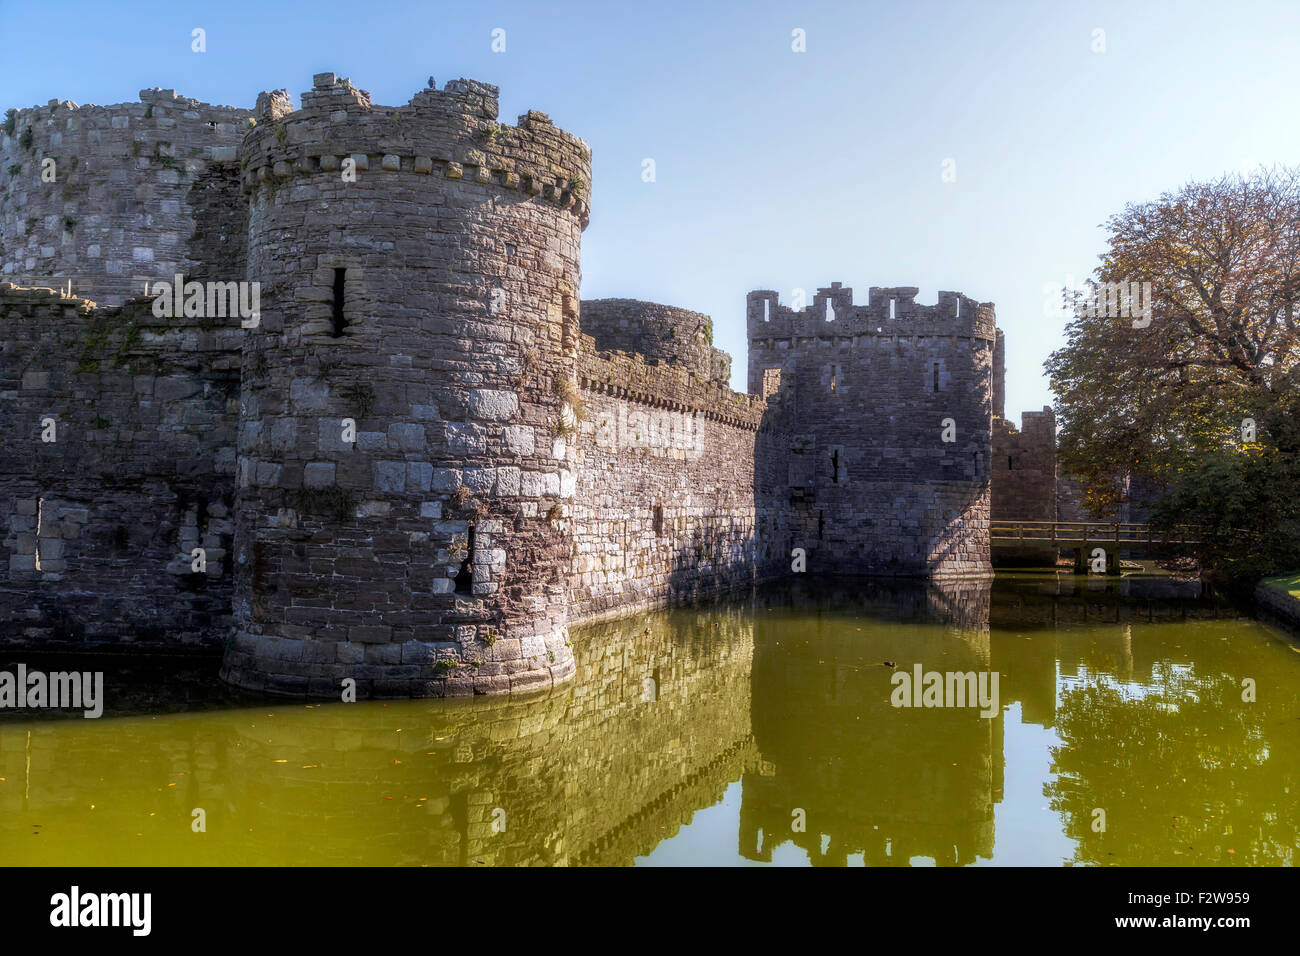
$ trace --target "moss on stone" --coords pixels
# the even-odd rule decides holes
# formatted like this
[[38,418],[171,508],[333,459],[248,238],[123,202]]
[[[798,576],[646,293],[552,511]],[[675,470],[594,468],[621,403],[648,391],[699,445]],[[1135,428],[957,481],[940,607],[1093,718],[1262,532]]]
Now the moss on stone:
[[290,506],[301,513],[328,516],[341,523],[352,518],[355,513],[355,500],[352,492],[337,485],[318,488],[301,488],[286,492],[286,498]]
[[352,413],[352,417],[358,421],[369,418],[374,409],[375,397],[374,388],[368,383],[362,382],[360,383],[351,383],[342,387],[339,392],[347,402]]

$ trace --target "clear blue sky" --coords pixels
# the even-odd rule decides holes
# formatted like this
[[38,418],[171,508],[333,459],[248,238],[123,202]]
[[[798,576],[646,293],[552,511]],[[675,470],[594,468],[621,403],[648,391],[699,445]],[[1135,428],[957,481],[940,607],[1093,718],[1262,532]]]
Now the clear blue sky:
[[[439,84],[462,75],[500,86],[503,121],[535,107],[594,147],[593,217],[584,238],[582,297],[630,296],[696,309],[715,317],[715,342],[735,355],[736,384],[744,389],[744,295],[754,288],[808,289],[842,280],[864,301],[869,285],[917,285],[924,303],[946,288],[994,303],[1008,342],[1008,413],[1051,403],[1041,361],[1061,342],[1063,319],[1044,314],[1044,285],[1087,276],[1102,248],[1101,223],[1125,204],[1247,164],[1300,163],[1300,2],[791,3],[423,2],[28,3],[0,0],[1,108],[34,106],[55,97],[103,104],[134,100],[142,87],[161,86],[213,103],[252,106],[259,91],[284,87],[297,99],[316,71],[346,74],[380,105],[404,104],[433,74]],[[207,53],[191,53],[191,29],[207,30]],[[641,160],[656,159],[657,183],[641,182]],[[791,52],[791,30],[806,30],[807,53]],[[506,29],[506,52],[491,52],[491,30]],[[940,179],[947,158],[955,160],[956,182]],[[1105,30],[1105,53],[1092,52],[1096,28]]]

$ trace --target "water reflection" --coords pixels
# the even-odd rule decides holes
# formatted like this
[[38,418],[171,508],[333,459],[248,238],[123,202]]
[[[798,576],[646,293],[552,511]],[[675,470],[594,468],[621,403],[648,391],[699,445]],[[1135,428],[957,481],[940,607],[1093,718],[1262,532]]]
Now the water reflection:
[[[994,756],[995,720],[981,718],[976,709],[891,707],[893,664],[908,671],[918,662],[928,671],[986,671],[990,669],[989,619],[991,583],[917,586],[867,584],[853,590],[816,591],[800,588],[787,591],[781,612],[756,615],[753,678],[753,725],[761,766],[744,780],[739,840],[742,856],[770,861],[774,847],[788,841],[800,847],[814,865],[843,865],[855,854],[873,866],[902,865],[919,855],[947,864],[965,864],[992,853],[994,792],[998,787]],[[802,811],[808,824],[802,833],[793,828],[793,817]]]
[[[574,631],[578,679],[551,696],[521,700],[330,703],[253,702],[216,685],[213,666],[187,676],[142,665],[107,664],[108,714],[98,721],[0,713],[0,864],[240,864],[625,865],[637,862],[802,862],[816,865],[1011,862],[1106,864],[1293,864],[1300,822],[1300,658],[1292,641],[1220,603],[1128,577],[1100,582],[1050,575],[999,577],[995,584],[790,586]],[[974,708],[896,708],[890,705],[892,665],[904,670],[998,672],[1001,712],[987,720]],[[1257,701],[1242,702],[1242,679],[1257,681]],[[206,833],[190,828],[195,807],[206,811]],[[1098,807],[1106,811],[1106,831],[1092,829]]]

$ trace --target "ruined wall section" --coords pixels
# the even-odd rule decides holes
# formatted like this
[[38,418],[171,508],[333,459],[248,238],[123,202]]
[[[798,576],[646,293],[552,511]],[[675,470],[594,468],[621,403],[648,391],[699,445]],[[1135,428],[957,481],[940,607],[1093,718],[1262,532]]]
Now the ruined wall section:
[[992,305],[942,291],[935,307],[915,303],[916,287],[871,288],[867,305],[853,305],[852,290],[835,283],[817,292],[810,307],[798,313],[780,305],[776,292],[759,290],[748,295],[749,392],[774,398],[760,438],[760,518],[777,543],[806,549],[810,572],[819,568],[836,573],[961,576],[990,574],[988,521],[995,320]]
[[[0,139],[0,278],[17,284],[65,288],[70,280],[73,294],[104,304],[118,305],[144,291],[145,281],[169,281],[175,273],[232,282],[242,277],[243,225],[238,221],[234,169],[236,148],[250,127],[252,111],[202,103],[166,89],[141,90],[140,102],[101,106],[51,100],[47,106],[8,111]],[[212,259],[214,233],[227,244],[222,258]],[[42,179],[45,159],[53,159],[54,182]],[[210,201],[214,191],[222,194],[222,201]]]
[[[1058,521],[1055,417],[1050,405],[1039,412],[1023,412],[1021,429],[997,416],[993,421],[991,520],[995,522],[1010,521]],[[1015,549],[999,548],[998,562],[1013,564],[1054,564],[1057,556],[1053,549]]]
[[583,417],[570,460],[578,479],[571,512],[562,516],[572,524],[570,594],[572,619],[612,616],[643,607],[674,603],[751,584],[766,574],[767,551],[757,535],[754,491],[755,437],[766,404],[753,396],[734,393],[724,380],[702,380],[684,367],[650,363],[640,354],[598,351],[594,338],[583,334],[579,362]]
[[[244,333],[237,325],[210,324],[198,319],[158,319],[151,313],[151,299],[133,299],[120,308],[100,307],[82,298],[0,284],[0,397],[6,409],[0,423],[0,629],[5,645],[34,647],[140,645],[170,650],[195,646],[218,647],[228,634],[232,587],[229,553],[233,536],[234,444],[239,402],[239,351]],[[207,571],[195,574],[190,563],[192,548],[206,549]]]
[[[341,679],[354,678],[360,694],[405,697],[534,691],[573,675],[566,604],[571,538],[550,511],[573,494],[575,480],[556,436],[575,399],[580,238],[588,218],[590,149],[534,111],[513,127],[497,123],[497,88],[462,79],[418,92],[406,107],[373,107],[368,94],[332,74],[320,74],[295,113],[282,93],[262,94],[258,125],[240,148],[242,183],[250,209],[249,280],[261,282],[262,318],[245,355],[243,407],[238,447],[237,636],[222,673],[236,684],[290,694],[337,694]],[[345,418],[356,422],[355,443],[345,440]]]

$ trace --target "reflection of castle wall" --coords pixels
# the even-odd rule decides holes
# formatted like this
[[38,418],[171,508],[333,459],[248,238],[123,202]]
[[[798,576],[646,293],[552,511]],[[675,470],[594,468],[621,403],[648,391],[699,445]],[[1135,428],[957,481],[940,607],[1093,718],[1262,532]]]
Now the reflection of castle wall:
[[[768,860],[774,848],[788,840],[805,850],[814,863],[843,864],[848,855],[862,852],[868,865],[902,865],[915,856],[932,857],[941,864],[963,864],[992,853],[994,790],[1002,772],[993,745],[995,719],[980,718],[977,708],[894,708],[890,702],[892,669],[878,661],[862,659],[862,639],[852,622],[864,616],[890,616],[913,625],[906,630],[906,653],[895,662],[900,670],[920,662],[927,671],[980,671],[989,669],[988,584],[944,585],[894,585],[853,594],[829,592],[812,597],[792,591],[788,605],[808,621],[801,633],[812,651],[790,646],[790,627],[774,614],[757,618],[753,675],[754,735],[762,760],[758,773],[745,773],[739,851],[750,859]],[[797,808],[806,811],[807,832],[792,832],[792,812]]]
[[[572,804],[567,822],[570,860],[587,864],[629,863],[671,834],[698,809],[716,804],[727,784],[738,778],[751,749],[749,684],[753,650],[752,623],[742,609],[732,604],[701,612],[683,611],[652,617],[648,626],[639,621],[624,621],[595,626],[580,632],[579,670],[570,702],[564,758],[570,786],[581,786],[585,798]],[[607,741],[611,746],[593,747],[593,740]]]
[[[102,864],[139,860],[168,865],[249,863],[356,864],[353,834],[365,836],[368,863],[450,865],[628,864],[677,830],[698,809],[712,805],[753,759],[749,709],[752,627],[749,618],[734,606],[709,610],[600,625],[577,633],[578,679],[557,693],[532,699],[476,698],[462,702],[284,705],[173,716],[170,736],[161,746],[150,722],[118,720],[0,723],[0,813],[12,819],[28,806],[42,807],[42,820],[75,846],[79,858]],[[102,754],[124,751],[138,755],[108,801],[87,767],[104,766]],[[199,837],[181,853],[173,829],[188,826],[193,807],[206,808],[210,839]],[[5,847],[4,863],[42,862],[38,845]]]

